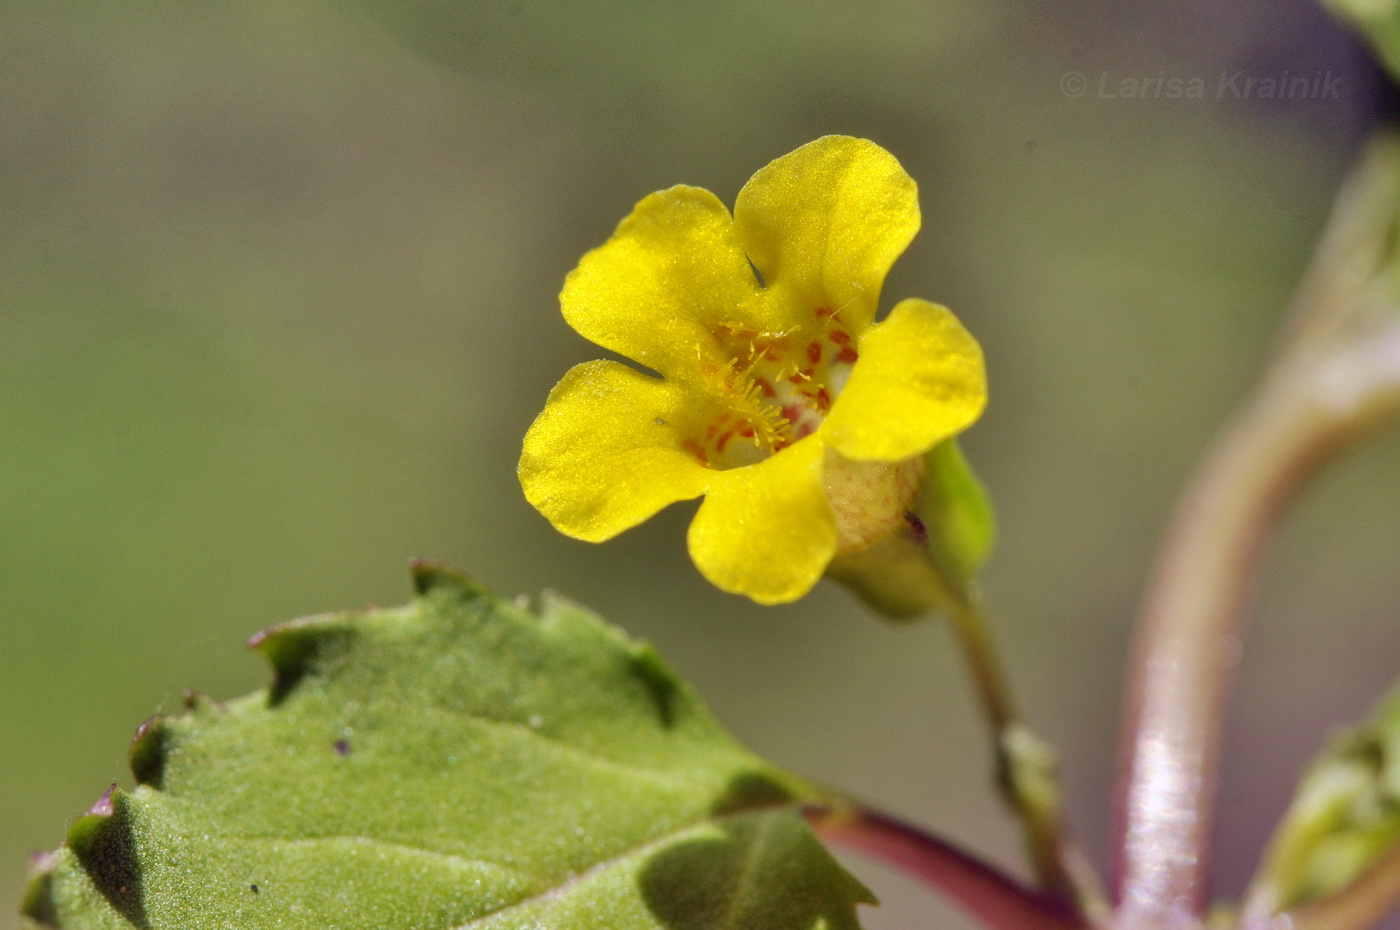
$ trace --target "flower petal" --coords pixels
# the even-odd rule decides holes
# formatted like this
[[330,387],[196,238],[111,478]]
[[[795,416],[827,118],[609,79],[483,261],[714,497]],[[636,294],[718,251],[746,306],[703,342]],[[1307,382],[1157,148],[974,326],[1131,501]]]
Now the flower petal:
[[606,244],[589,252],[567,278],[560,299],[564,319],[585,338],[669,376],[682,376],[695,369],[698,351],[715,350],[717,364],[727,364],[728,358],[720,358],[714,333],[720,325],[764,329],[756,325],[755,301],[762,290],[734,231],[729,212],[713,194],[700,188],[677,186],[642,199]]
[[586,541],[604,541],[643,521],[671,503],[700,496],[713,473],[680,447],[686,426],[695,413],[696,401],[676,384],[647,376],[616,361],[595,361],[573,367],[551,393],[545,407],[525,437],[518,475],[527,499],[563,533]]
[[851,331],[858,333],[874,319],[882,284],[891,265],[908,245],[921,225],[916,185],[892,155],[871,141],[843,136],[824,136],[774,161],[755,174],[737,196],[734,219],[740,241],[769,286],[792,292],[790,303],[807,312],[821,307],[838,312]]
[[835,552],[837,535],[833,514],[822,485],[823,444],[813,436],[789,447],[755,465],[719,472],[690,527],[688,539],[690,553],[701,573],[712,583],[726,591],[743,594],[762,604],[786,603],[804,595],[816,584]]
[[826,442],[850,459],[896,461],[922,453],[940,441],[963,430],[979,416],[986,404],[986,380],[981,348],[947,308],[911,298],[897,305],[886,320],[866,331],[859,344],[859,357],[821,430]]

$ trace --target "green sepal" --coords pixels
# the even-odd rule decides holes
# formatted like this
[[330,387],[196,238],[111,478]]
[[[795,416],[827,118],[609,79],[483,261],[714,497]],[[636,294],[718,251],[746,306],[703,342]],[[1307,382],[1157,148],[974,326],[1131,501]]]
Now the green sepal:
[[927,537],[927,546],[932,558],[948,576],[955,588],[966,591],[992,552],[996,536],[996,520],[990,497],[972,469],[955,438],[949,438],[925,454],[924,474],[916,511]]
[[1400,842],[1400,686],[1396,687],[1364,724],[1340,735],[1308,768],[1300,782],[1296,795],[1272,840],[1255,887],[1262,904],[1273,910],[1291,908],[1326,898],[1346,888]]
[[887,619],[901,621],[919,618],[933,611],[954,612],[964,609],[973,597],[976,576],[992,550],[996,534],[994,513],[988,494],[972,470],[955,439],[944,440],[924,456],[922,481],[914,510],[907,515],[907,526],[864,548],[838,556],[827,569],[827,575],[847,586],[866,604]]
[[417,597],[406,607],[313,617],[272,628],[250,642],[275,670],[269,688],[226,704],[194,696],[183,714],[154,718],[139,729],[131,749],[135,790],[112,789],[72,826],[60,851],[37,858],[22,902],[25,927],[77,930],[301,930],[525,930],[653,930],[724,926],[779,930],[859,930],[854,908],[874,898],[823,849],[801,816],[801,805],[826,800],[820,791],[764,762],[735,742],[656,653],[563,599],[547,597],[537,616],[440,565],[416,566]]

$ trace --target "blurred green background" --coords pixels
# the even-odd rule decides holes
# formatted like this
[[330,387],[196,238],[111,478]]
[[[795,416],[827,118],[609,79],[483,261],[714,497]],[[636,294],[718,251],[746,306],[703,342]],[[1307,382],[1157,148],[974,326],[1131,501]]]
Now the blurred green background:
[[[226,697],[260,687],[268,673],[241,645],[258,628],[306,613],[406,600],[409,557],[443,557],[509,594],[555,587],[657,645],[754,749],[1016,865],[1018,839],[987,789],[987,750],[947,633],[936,623],[891,630],[830,586],[792,607],[764,610],[706,587],[684,555],[685,505],[603,547],[563,539],[524,503],[513,475],[520,439],[555,379],[598,352],[564,326],[555,300],[564,275],[646,193],[681,181],[709,187],[726,200],[765,162],[829,131],[868,136],[893,151],[920,184],[925,228],[888,281],[885,302],[917,295],[951,304],[987,348],[993,404],[965,444],[998,501],[1003,535],[985,582],[1019,692],[1033,723],[1061,746],[1074,824],[1095,856],[1103,852],[1123,655],[1138,592],[1173,495],[1260,365],[1336,186],[1384,95],[1362,49],[1309,4],[783,0],[754,3],[294,0],[97,4],[3,0],[0,14],[0,914],[10,928],[28,852],[57,845],[68,823],[112,781],[128,782],[124,749],[135,725],[191,688]],[[1392,434],[1345,461],[1312,490],[1270,556],[1235,713],[1216,870],[1221,893],[1240,889],[1304,759],[1335,723],[1357,717],[1398,669],[1400,440]],[[910,883],[861,866],[886,899],[870,928],[965,926]],[[1336,99],[1257,100],[1217,94],[1219,75],[1245,69],[1250,76],[1341,75]],[[1206,99],[1105,97],[1098,89],[1148,77],[1203,78]]]

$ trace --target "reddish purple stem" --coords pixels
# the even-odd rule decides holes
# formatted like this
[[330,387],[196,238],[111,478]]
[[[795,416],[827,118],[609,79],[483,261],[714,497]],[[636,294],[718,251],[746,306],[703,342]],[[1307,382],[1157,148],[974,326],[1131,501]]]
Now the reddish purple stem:
[[1058,900],[1030,890],[992,866],[942,840],[883,814],[860,808],[810,808],[805,815],[820,838],[834,846],[862,853],[918,878],[955,903],[990,930],[1082,930],[1089,925]]

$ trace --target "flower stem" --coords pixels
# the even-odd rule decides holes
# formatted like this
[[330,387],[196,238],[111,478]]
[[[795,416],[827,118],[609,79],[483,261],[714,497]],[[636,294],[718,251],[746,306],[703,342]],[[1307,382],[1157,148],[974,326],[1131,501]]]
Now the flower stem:
[[1069,839],[1061,819],[1060,791],[1054,752],[1019,719],[988,622],[975,592],[950,599],[948,612],[994,741],[997,783],[1004,800],[1020,820],[1029,857],[1040,889],[1083,912],[1095,913],[1104,909],[1096,878]]
[[959,645],[972,675],[983,714],[994,733],[1001,734],[1016,722],[1016,713],[1005,670],[996,647],[989,624],[977,597],[959,598],[950,608],[949,613]]
[[1244,609],[1263,545],[1289,501],[1322,464],[1400,411],[1400,322],[1382,283],[1390,261],[1391,235],[1400,200],[1400,149],[1382,140],[1344,191],[1299,296],[1290,340],[1262,384],[1211,453],[1189,487],[1170,528],[1143,605],[1129,677],[1124,754],[1117,799],[1116,888],[1121,927],[1197,925],[1205,906],[1207,861],[1224,714],[1243,627]]
[[832,845],[863,853],[913,875],[958,904],[989,930],[1081,930],[1089,926],[1059,899],[1027,889],[992,866],[964,852],[949,843],[885,815],[854,804],[810,809],[804,813],[817,834]]
[[1044,891],[1089,914],[1104,911],[1104,899],[1095,876],[1062,827],[1060,812],[1060,793],[1053,751],[1019,719],[998,650],[974,585],[962,581],[934,558],[927,547],[906,537],[892,537],[865,549],[839,558],[827,573],[853,588],[870,606],[891,619],[904,619],[936,609],[947,616],[973,679],[974,689],[993,740],[997,784],[1003,798],[1020,821],[1028,853],[1038,884]]

